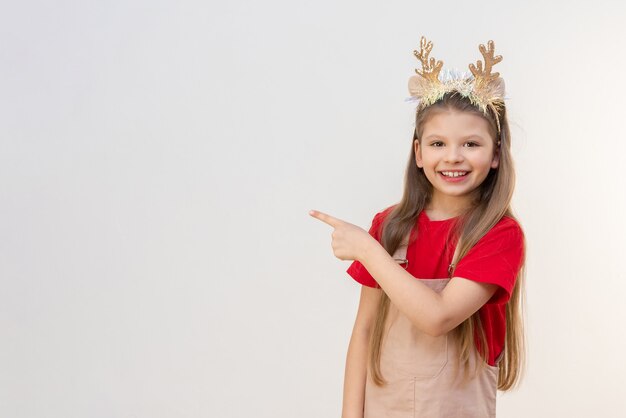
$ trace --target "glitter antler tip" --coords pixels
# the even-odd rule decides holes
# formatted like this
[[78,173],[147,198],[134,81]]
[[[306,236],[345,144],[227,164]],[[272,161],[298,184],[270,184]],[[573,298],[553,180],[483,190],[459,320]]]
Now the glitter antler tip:
[[495,50],[494,42],[490,39],[487,44],[487,48],[482,44],[479,45],[479,49],[485,61],[485,67],[483,71],[483,61],[478,60],[475,67],[474,64],[469,64],[469,68],[477,81],[480,80],[486,83],[494,80],[499,77],[499,72],[491,73],[492,67],[496,64],[502,61],[502,55],[494,56]]
[[429,55],[433,46],[432,41],[427,41],[423,35],[420,41],[420,51],[414,50],[414,54],[420,61],[422,65],[422,70],[415,69],[416,73],[417,73],[426,79],[432,82],[438,82],[439,73],[443,65],[443,62],[432,57],[429,60]]

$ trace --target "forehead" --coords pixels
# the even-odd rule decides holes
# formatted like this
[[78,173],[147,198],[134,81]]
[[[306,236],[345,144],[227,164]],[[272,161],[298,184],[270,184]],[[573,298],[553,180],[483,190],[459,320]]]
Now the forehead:
[[443,109],[436,111],[429,115],[423,126],[422,138],[425,138],[431,135],[437,135],[452,139],[466,137],[470,135],[475,135],[480,136],[486,139],[491,137],[488,120],[474,113],[468,112],[464,112],[453,109]]

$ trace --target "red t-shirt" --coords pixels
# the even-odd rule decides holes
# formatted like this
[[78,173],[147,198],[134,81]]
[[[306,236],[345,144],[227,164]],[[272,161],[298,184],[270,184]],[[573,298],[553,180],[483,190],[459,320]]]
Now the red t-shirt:
[[[499,286],[492,298],[478,310],[485,332],[489,349],[488,364],[493,365],[504,347],[506,328],[505,308],[515,284],[515,280],[521,266],[523,251],[523,231],[517,222],[512,218],[505,216],[486,234],[482,237],[458,263],[451,277],[459,277],[476,281],[495,284]],[[418,216],[416,224],[418,233],[414,242],[410,243],[407,249],[407,271],[419,280],[449,278],[448,268],[452,260],[456,243],[452,242],[446,245],[448,233],[456,218],[434,221],[429,219],[423,210]],[[347,270],[348,274],[361,284],[370,287],[381,288],[361,263],[354,260]],[[392,206],[375,215],[369,232],[377,241],[381,241],[380,225],[393,207]],[[478,338],[475,345],[480,346]]]

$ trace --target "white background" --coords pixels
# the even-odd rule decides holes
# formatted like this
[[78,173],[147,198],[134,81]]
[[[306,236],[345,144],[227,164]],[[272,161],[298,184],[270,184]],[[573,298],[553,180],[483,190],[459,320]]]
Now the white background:
[[344,272],[350,263],[334,258],[330,244],[331,228],[307,215],[314,208],[368,228],[374,213],[400,200],[404,170],[411,146],[412,108],[406,103],[407,81],[419,64],[412,53],[423,34],[435,42],[432,54],[449,68],[463,68],[481,58],[477,46],[492,38],[503,61],[496,67],[506,81],[518,181],[513,206],[528,238],[527,304],[528,368],[519,390],[498,394],[498,417],[618,417],[626,407],[625,317],[626,199],[623,167],[626,150],[624,131],[626,8],[621,2],[524,2],[314,1],[179,2],[176,1],[3,1],[0,14],[0,417],[152,417],[340,417],[345,355],[358,302],[359,286]]

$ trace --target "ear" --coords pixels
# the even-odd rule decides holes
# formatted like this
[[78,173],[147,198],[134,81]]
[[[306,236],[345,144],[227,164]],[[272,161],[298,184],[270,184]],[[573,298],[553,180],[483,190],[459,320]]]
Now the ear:
[[416,139],[414,140],[414,144],[415,158],[417,167],[422,168],[423,168],[422,158],[421,153],[421,149],[419,143],[420,142]]
[[500,146],[500,141],[498,141],[498,145],[495,146],[494,156],[493,157],[491,165],[491,168],[496,168],[499,166]]

